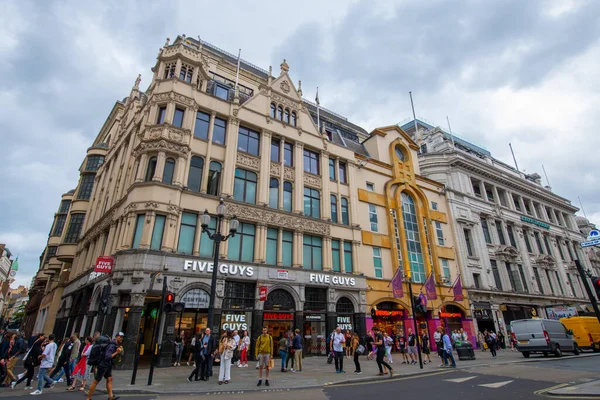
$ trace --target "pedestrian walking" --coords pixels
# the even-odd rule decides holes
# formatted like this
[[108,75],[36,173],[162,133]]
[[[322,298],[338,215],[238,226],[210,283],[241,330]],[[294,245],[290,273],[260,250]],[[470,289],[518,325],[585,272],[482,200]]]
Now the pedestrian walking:
[[173,366],[180,366],[180,363],[183,351],[184,346],[185,332],[181,331],[179,335],[177,335],[174,341],[175,345],[174,351],[175,349],[175,360]]
[[248,368],[248,353],[250,345],[250,337],[248,336],[248,332],[249,331],[246,330],[242,331],[242,336],[240,340],[240,361],[238,365],[240,367]]
[[481,331],[478,331],[477,333],[477,337],[478,345],[481,349],[482,352],[488,351],[486,349],[485,341],[485,337]]
[[351,330],[346,330],[345,335],[345,340],[344,347],[346,354],[346,358],[349,360],[353,353],[350,344],[352,339],[352,335],[350,331]]
[[500,329],[497,335],[498,349],[506,349],[505,336],[501,330]]
[[262,335],[257,339],[256,346],[255,354],[257,359],[259,363],[259,378],[257,386],[262,386],[262,379],[263,369],[265,369],[265,373],[266,377],[265,382],[265,386],[269,386],[269,371],[270,361],[273,355],[273,341],[272,337],[268,333],[267,327],[263,327],[262,331]]
[[55,334],[50,334],[48,338],[48,342],[44,346],[42,354],[40,356],[40,366],[38,375],[38,379],[37,390],[29,394],[34,395],[42,395],[42,386],[44,382],[50,385],[49,388],[53,388],[54,381],[50,377],[46,375],[48,371],[54,364],[54,360],[56,355],[57,347],[56,343],[54,342],[55,338]]
[[440,359],[441,365],[440,363],[440,367],[443,366],[443,344],[442,337],[441,333],[439,329],[436,329],[434,333],[434,341],[436,345],[437,350],[437,354]]
[[23,336],[22,332],[13,336],[12,343],[10,347],[9,347],[7,364],[6,365],[7,371],[7,375],[4,383],[8,384],[17,379],[13,373],[13,369],[14,369],[17,363],[25,354],[27,350],[27,346]]
[[332,338],[331,343],[331,347],[330,349],[334,354],[335,365],[336,373],[345,373],[343,367],[344,353],[345,335],[341,331],[341,327],[336,327],[335,332]]
[[388,332],[383,332],[384,341],[386,353],[387,360],[389,364],[393,363],[392,355],[391,353],[393,345],[393,339],[386,333]]
[[239,350],[240,344],[240,339],[241,339],[239,335],[238,330],[233,330],[232,335],[233,338],[235,342],[236,347],[233,353],[232,364],[232,366],[235,362],[239,368],[240,354],[240,348]]
[[[456,368],[456,364],[452,353],[453,349],[451,340],[449,336],[445,331],[444,327],[438,327],[442,336],[443,348],[443,354],[444,360],[443,367]],[[452,364],[448,365],[448,360],[450,360]]]
[[373,336],[372,331],[368,330],[367,335],[364,340],[365,344],[366,351],[367,357],[368,360],[372,360],[374,357],[376,352],[375,351],[373,343],[374,343],[374,339]]
[[294,371],[295,355],[295,350],[293,347],[293,339],[294,335],[291,329],[288,333],[288,356],[286,360],[286,368],[287,370],[291,359],[291,369],[293,373]]
[[488,345],[491,354],[494,359],[497,357],[496,348],[497,350],[497,338],[496,334],[492,331],[489,331],[486,338],[486,342]]
[[112,372],[113,364],[120,356],[123,350],[122,344],[124,337],[124,333],[119,332],[113,341],[108,344],[102,357],[97,366],[93,382],[90,386],[87,397],[88,400],[92,400],[92,397],[99,382],[104,378],[106,381],[106,388],[108,396],[108,400],[116,400],[119,398],[114,396],[113,391],[113,383]]
[[37,338],[32,343],[29,350],[23,358],[26,371],[19,379],[11,383],[11,388],[14,390],[17,385],[26,380],[26,385],[25,389],[28,390],[32,389],[31,382],[34,376],[34,372],[36,367],[40,365],[41,361],[40,355],[41,356],[43,351],[42,346],[45,340],[45,337],[43,333],[38,333]]
[[279,340],[278,344],[280,359],[281,357],[281,372],[287,372],[285,365],[287,358],[288,354],[289,342],[287,333],[284,333]]
[[233,355],[236,347],[235,341],[233,338],[232,331],[227,330],[221,341],[219,345],[220,363],[219,378],[218,385],[228,384],[231,379],[230,373]]
[[81,385],[78,391],[84,391],[85,389],[86,383],[89,379],[90,371],[92,367],[86,364],[91,351],[93,343],[91,337],[87,337],[85,340],[85,344],[81,354],[81,357],[73,369],[73,373],[72,377],[73,381],[72,385],[67,388],[68,391],[72,391],[76,390],[77,382],[78,380],[81,381]]
[[359,335],[355,331],[351,338],[350,347],[352,348],[354,364],[355,364],[355,369],[354,374],[362,374],[361,370],[361,366],[359,360],[359,356],[367,352],[364,345],[361,344]]
[[430,354],[430,348],[429,337],[427,332],[424,328],[421,332],[422,353],[425,357],[424,363],[427,364],[427,363],[431,363]]
[[195,358],[195,348],[197,337],[197,335],[194,335],[191,340],[190,345],[188,359],[189,360],[186,363],[189,367],[193,357]]
[[384,340],[383,336],[378,327],[373,327],[373,331],[375,335],[374,343],[377,348],[377,356],[376,360],[379,371],[378,376],[382,376],[386,374],[383,370],[384,365],[389,371],[390,377],[394,376],[393,375],[393,370],[389,364],[384,361],[385,351],[385,347]]
[[70,338],[65,341],[59,353],[58,360],[55,367],[50,375],[50,378],[54,379],[54,384],[61,382],[61,377],[64,373],[67,382],[67,386],[71,386],[72,384],[70,365],[70,358],[72,350],[74,346],[74,341]]
[[190,350],[190,354],[194,357],[194,361],[195,367],[187,379],[191,383],[193,377],[195,382],[200,380],[199,376],[205,357],[203,351],[203,347],[202,338],[198,334],[196,338],[195,336],[192,340],[193,345]]
[[204,357],[201,367],[201,375],[200,379],[203,380],[208,381],[210,376],[212,376],[212,367],[213,359],[215,355],[218,350],[218,343],[216,339],[211,335],[211,330],[207,326],[201,340],[202,348],[202,353]]
[[300,334],[300,330],[296,328],[292,342],[292,346],[294,351],[294,360],[296,369],[292,368],[292,372],[302,372],[302,352],[303,354],[302,338]]
[[408,355],[410,358],[410,364],[416,365],[417,363],[416,358],[417,360],[417,352],[416,343],[417,337],[415,333],[413,333],[412,328],[409,328],[407,342],[408,340]]

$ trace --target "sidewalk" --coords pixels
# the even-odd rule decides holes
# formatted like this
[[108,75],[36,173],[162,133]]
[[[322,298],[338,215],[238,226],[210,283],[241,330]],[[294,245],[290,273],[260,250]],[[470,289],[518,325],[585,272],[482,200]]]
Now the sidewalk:
[[547,391],[545,394],[554,396],[567,397],[571,397],[578,398],[585,397],[589,398],[596,397],[600,398],[600,380],[596,380],[594,381],[570,386],[561,385],[562,387]]
[[[120,371],[113,370],[114,391],[118,394],[148,393],[153,394],[192,394],[216,392],[236,392],[262,390],[266,389],[263,376],[263,386],[257,388],[258,372],[255,368],[256,363],[250,362],[248,368],[231,367],[231,380],[229,384],[218,385],[218,378],[219,366],[213,366],[213,375],[208,382],[201,381],[189,383],[186,379],[194,368],[184,364],[180,367],[158,368],[154,369],[153,382],[152,386],[147,385],[149,369],[138,369],[135,386],[130,384],[132,374],[132,370]],[[375,361],[361,355],[360,359],[362,375],[354,374],[355,367],[352,359],[344,359],[345,374],[336,374],[334,364],[326,364],[326,357],[308,357],[303,359],[303,371],[296,373],[280,371],[280,360],[275,358],[275,368],[270,374],[270,389],[289,389],[319,387],[332,384],[349,383],[389,379],[389,375],[377,377],[378,369]],[[456,360],[458,368],[469,368],[492,364],[512,363],[525,361],[520,352],[499,351],[497,359],[492,359],[489,352],[476,351],[477,360],[463,361]],[[401,364],[401,355],[395,353],[393,367],[396,376],[405,376],[440,371],[440,360],[436,357],[432,357],[432,364],[425,364],[422,371],[418,365],[411,365]],[[103,388],[102,383],[98,388]]]

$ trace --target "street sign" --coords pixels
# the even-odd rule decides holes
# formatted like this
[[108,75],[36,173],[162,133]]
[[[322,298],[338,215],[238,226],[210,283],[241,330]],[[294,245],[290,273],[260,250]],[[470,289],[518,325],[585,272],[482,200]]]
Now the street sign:
[[584,247],[589,247],[593,246],[600,245],[600,239],[593,239],[595,240],[591,240],[583,242],[580,243],[581,247],[586,248]]
[[596,230],[591,230],[588,235],[587,240],[590,241],[598,239],[600,239],[600,231]]

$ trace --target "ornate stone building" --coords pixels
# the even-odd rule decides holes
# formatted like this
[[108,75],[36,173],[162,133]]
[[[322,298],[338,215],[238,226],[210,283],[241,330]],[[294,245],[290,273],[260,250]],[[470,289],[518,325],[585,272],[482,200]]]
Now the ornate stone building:
[[418,128],[416,133],[413,120],[402,126],[420,146],[419,164],[423,175],[445,184],[457,239],[457,250],[462,268],[463,281],[468,289],[475,319],[479,329],[501,329],[506,333],[511,320],[535,316],[554,318],[564,312],[573,312],[587,303],[585,291],[573,260],[579,258],[585,267],[589,267],[589,259],[584,257],[579,244],[584,239],[577,227],[575,213],[578,209],[568,200],[556,194],[548,187],[544,187],[538,174],[526,174],[492,157],[488,151],[450,134],[421,120],[417,120]]

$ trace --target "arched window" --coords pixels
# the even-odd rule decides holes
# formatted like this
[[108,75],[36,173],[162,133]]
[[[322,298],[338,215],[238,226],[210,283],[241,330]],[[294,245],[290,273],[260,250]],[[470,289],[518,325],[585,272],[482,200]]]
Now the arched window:
[[168,184],[172,184],[174,174],[175,166],[175,160],[172,158],[167,158],[165,162],[165,166],[164,166],[162,183]]
[[283,110],[282,106],[278,106],[277,111],[277,118],[278,120],[282,120],[283,118]]
[[157,157],[155,156],[149,159],[146,172],[145,181],[152,181],[152,179],[155,173],[157,162]]
[[278,179],[274,178],[270,178],[269,200],[269,207],[276,209],[278,208],[279,190],[279,183]]
[[222,167],[221,163],[215,161],[211,161],[209,167],[209,174],[208,179],[207,194],[216,196],[219,194],[220,184],[220,178]]
[[332,222],[337,223],[338,223],[338,215],[337,202],[337,198],[335,195],[331,195],[330,197],[331,211],[331,218]]
[[202,176],[203,174],[204,161],[203,158],[197,156],[193,156],[191,160],[188,178],[187,186],[189,190],[196,192],[200,192]]
[[295,127],[297,123],[297,117],[296,112],[292,112],[291,115],[291,125]]
[[346,297],[342,297],[337,301],[336,306],[336,313],[339,314],[353,314],[354,312],[354,306],[351,300]]
[[270,114],[271,118],[275,118],[276,116],[276,105],[273,103],[271,103],[270,108]]
[[252,204],[256,203],[257,178],[257,174],[253,172],[238,168],[235,170],[234,191],[234,200],[240,201]]
[[284,122],[289,124],[290,120],[290,113],[289,109],[285,109],[284,114]]
[[419,226],[415,204],[413,198],[404,192],[401,193],[402,211],[406,236],[406,243],[408,250],[411,274],[414,283],[423,283],[425,280],[425,268],[419,232]]
[[342,224],[347,225],[349,225],[349,216],[348,199],[343,197],[341,199],[341,214]]
[[292,211],[292,183],[288,181],[285,181],[283,187],[283,207],[285,211],[290,212]]

